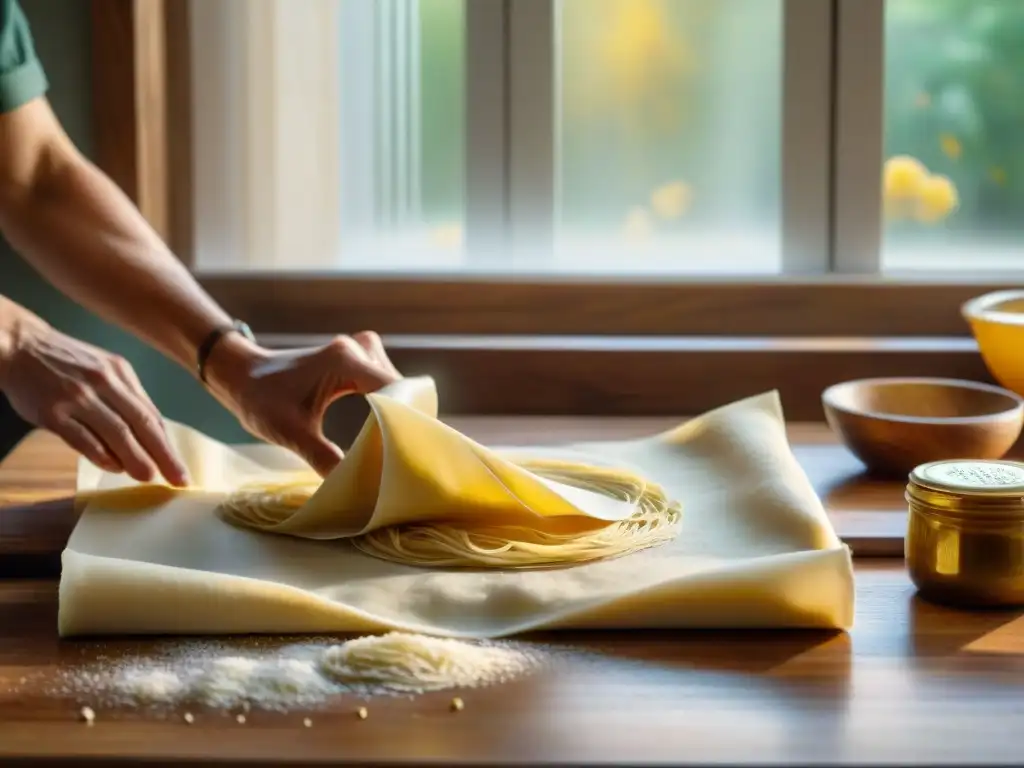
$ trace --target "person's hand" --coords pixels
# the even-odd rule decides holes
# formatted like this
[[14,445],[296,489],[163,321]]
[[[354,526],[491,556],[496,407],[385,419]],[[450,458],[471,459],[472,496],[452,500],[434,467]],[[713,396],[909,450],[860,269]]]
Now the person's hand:
[[5,393],[15,411],[26,421],[54,432],[70,446],[102,469],[116,473],[125,472],[139,482],[151,482],[161,475],[172,485],[184,486],[189,483],[187,471],[170,444],[159,412],[147,395],[131,365],[122,358],[63,334],[40,322],[23,328],[5,344],[0,357],[0,390]]
[[341,449],[323,435],[322,422],[325,411],[332,402],[345,395],[370,393],[403,378],[388,357],[379,336],[371,331],[350,336],[338,336],[325,346],[283,351],[265,350],[233,333],[222,338],[211,354],[207,366],[207,380],[214,395],[237,416],[243,426],[254,436],[294,451],[323,477],[344,457]]

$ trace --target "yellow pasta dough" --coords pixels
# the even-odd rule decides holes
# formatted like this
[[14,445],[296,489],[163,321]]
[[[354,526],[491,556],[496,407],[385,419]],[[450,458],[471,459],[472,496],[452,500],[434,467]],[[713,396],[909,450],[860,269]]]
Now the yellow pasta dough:
[[[371,411],[341,463],[322,480],[292,452],[270,445],[227,446],[182,425],[167,423],[167,434],[194,481],[190,490],[140,491],[130,478],[81,462],[77,489],[86,506],[62,556],[58,625],[61,635],[374,634],[391,631],[469,640],[500,638],[538,630],[848,628],[853,620],[853,574],[849,551],[837,537],[818,496],[790,449],[778,394],[770,392],[729,405],[662,432],[622,441],[487,447],[439,419],[437,390],[432,379],[407,378],[365,398]],[[418,568],[364,554],[353,543],[371,546],[374,532],[418,526],[472,528],[479,540],[482,522],[572,536],[574,546],[589,546],[587,537],[612,535],[620,551],[649,546],[644,552],[561,567]],[[651,532],[644,523],[644,502],[668,505]],[[537,459],[555,459],[579,464],[574,471]],[[239,506],[239,499],[261,495],[259,503]],[[523,531],[503,532],[505,538],[524,540]],[[631,472],[641,483],[632,486],[621,476]],[[661,534],[673,540],[653,547]],[[667,499],[653,503],[659,487]]]
[[[628,502],[635,510],[628,518],[588,530],[559,530],[541,514],[511,522],[492,523],[486,514],[454,520],[436,520],[384,527],[348,539],[353,546],[366,554],[403,565],[439,568],[489,568],[494,569],[533,568],[576,564],[626,555],[668,542],[677,535],[682,516],[679,503],[669,498],[661,487],[632,472],[563,461],[535,460],[516,462],[520,467],[542,478]],[[285,482],[247,485],[228,497],[221,505],[221,515],[232,524],[256,528],[277,524],[302,507],[318,488],[317,479],[299,475]]]

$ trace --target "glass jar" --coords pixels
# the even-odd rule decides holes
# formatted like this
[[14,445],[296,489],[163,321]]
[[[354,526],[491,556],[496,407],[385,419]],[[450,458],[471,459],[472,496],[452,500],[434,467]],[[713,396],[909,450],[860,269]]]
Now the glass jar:
[[967,607],[1024,605],[1024,463],[1009,461],[948,460],[923,464],[910,474],[905,496],[909,506],[908,527],[905,543],[905,557],[911,579],[923,597],[939,602]]

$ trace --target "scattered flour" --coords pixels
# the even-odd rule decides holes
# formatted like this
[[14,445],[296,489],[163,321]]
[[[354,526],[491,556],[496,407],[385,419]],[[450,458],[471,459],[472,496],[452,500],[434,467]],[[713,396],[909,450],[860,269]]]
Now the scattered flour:
[[[264,638],[245,642],[193,641],[168,642],[145,657],[90,654],[92,661],[66,670],[44,692],[52,696],[73,698],[93,713],[93,708],[142,707],[167,715],[182,705],[192,704],[230,713],[242,724],[251,708],[283,712],[295,709],[313,709],[343,695],[415,694],[452,688],[472,688],[501,683],[531,672],[546,659],[538,647],[507,643],[475,643],[393,632],[386,635],[362,637],[339,644],[332,638],[318,638],[296,643]],[[186,711],[184,722],[195,723],[196,716]],[[302,725],[312,727],[307,718]]]
[[195,677],[192,687],[197,699],[211,706],[220,707],[230,707],[246,699],[247,685],[258,666],[258,662],[254,659],[239,657],[223,657],[214,659]]
[[199,700],[210,707],[228,708],[252,702],[265,706],[284,705],[300,706],[314,704],[337,692],[337,685],[320,675],[313,660],[294,658],[278,658],[261,661],[237,657],[228,657],[215,660],[197,679],[193,689]]
[[154,669],[150,670],[135,668],[130,668],[121,672],[115,685],[128,696],[140,702],[147,703],[163,703],[175,701],[184,691],[185,685],[181,678],[173,672],[162,669]]

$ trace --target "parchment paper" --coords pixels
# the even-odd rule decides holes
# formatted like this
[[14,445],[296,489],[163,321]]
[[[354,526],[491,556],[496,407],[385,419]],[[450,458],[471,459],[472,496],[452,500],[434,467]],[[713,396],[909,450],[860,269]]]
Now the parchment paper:
[[[195,487],[181,491],[162,486],[140,486],[125,476],[109,474],[82,460],[78,490],[90,500],[63,554],[59,618],[60,635],[365,632],[395,629],[458,637],[500,637],[535,629],[626,628],[849,628],[853,615],[853,576],[849,550],[838,539],[813,488],[789,448],[778,393],[767,393],[719,408],[666,433],[639,440],[568,445],[558,448],[486,448],[437,421],[437,392],[430,378],[408,379],[369,397],[371,414],[344,461],[302,511],[261,531],[233,527],[214,512],[220,499],[240,485],[310,470],[291,453],[271,446],[227,446],[176,423],[167,426],[192,475]],[[621,558],[563,568],[528,571],[429,570],[395,565],[357,552],[345,538],[385,525],[466,513],[533,519],[539,525],[589,526],[620,518],[624,510],[598,496],[542,480],[509,462],[509,458],[558,458],[626,468],[646,475],[683,503],[683,528],[674,542]]]

